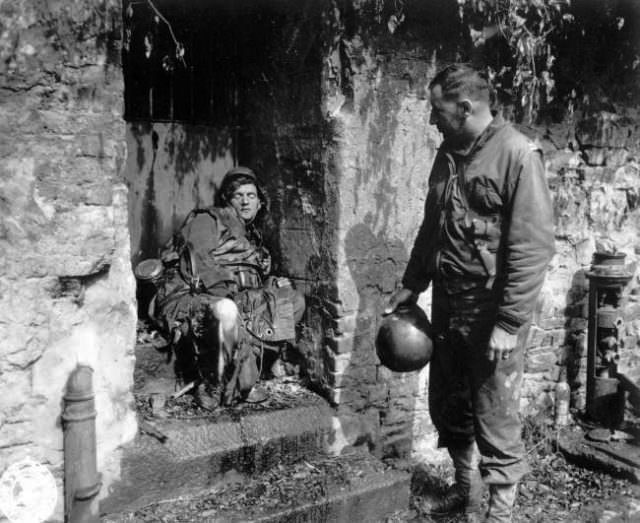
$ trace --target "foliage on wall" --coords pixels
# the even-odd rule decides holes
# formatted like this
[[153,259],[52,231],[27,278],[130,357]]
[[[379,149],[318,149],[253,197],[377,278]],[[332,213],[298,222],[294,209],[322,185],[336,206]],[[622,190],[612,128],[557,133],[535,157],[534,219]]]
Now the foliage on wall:
[[458,0],[461,19],[468,25],[471,39],[474,46],[484,45],[486,41],[497,36],[505,40],[511,52],[510,59],[505,63],[489,64],[489,73],[497,89],[507,94],[522,110],[526,119],[530,122],[534,121],[541,106],[552,101],[556,95],[556,89],[553,68],[556,59],[554,47],[551,43],[552,37],[565,29],[566,25],[575,21],[573,15],[567,12],[571,0]]
[[[635,29],[640,12],[632,0],[603,0],[599,2],[573,2],[569,0],[458,0],[460,19],[468,26],[470,39],[474,47],[487,47],[491,52],[484,55],[488,70],[502,99],[515,105],[517,119],[532,123],[552,114],[559,118],[574,111],[589,95],[587,77],[594,78],[608,72],[616,74],[616,84],[624,83],[622,76],[637,76],[639,70],[640,60]],[[496,52],[495,40],[500,40],[509,48],[506,56]],[[604,71],[606,64],[617,64],[616,71]]]

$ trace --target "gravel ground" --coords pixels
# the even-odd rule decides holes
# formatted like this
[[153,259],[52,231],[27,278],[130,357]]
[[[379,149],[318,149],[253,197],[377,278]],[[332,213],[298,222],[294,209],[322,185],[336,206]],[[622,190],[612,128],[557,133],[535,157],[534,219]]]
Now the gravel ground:
[[104,518],[102,523],[150,523],[154,522],[175,523],[250,521],[263,516],[270,511],[280,511],[304,504],[311,504],[326,497],[330,491],[342,488],[348,488],[356,477],[366,473],[383,472],[388,468],[380,462],[372,462],[359,451],[336,457],[301,461],[292,466],[279,465],[260,475],[246,478],[232,472],[228,473],[225,484],[209,492],[188,498],[178,498],[165,502],[153,504],[132,512]]
[[[554,522],[581,523],[607,523],[640,522],[640,486],[623,479],[614,477],[603,471],[590,470],[568,462],[556,449],[555,432],[547,423],[544,417],[527,420],[525,424],[525,439],[531,471],[520,484],[513,521],[517,523],[529,522],[540,523]],[[463,521],[462,516],[433,518],[424,513],[421,508],[425,496],[441,494],[452,480],[452,469],[442,466],[423,466],[413,472],[411,509],[390,519],[387,523],[422,522],[454,523]],[[488,496],[485,492],[485,509]]]

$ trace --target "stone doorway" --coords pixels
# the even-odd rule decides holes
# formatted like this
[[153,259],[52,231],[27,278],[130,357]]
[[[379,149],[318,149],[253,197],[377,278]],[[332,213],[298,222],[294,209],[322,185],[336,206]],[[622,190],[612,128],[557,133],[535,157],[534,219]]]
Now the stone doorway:
[[[324,208],[324,166],[320,160],[322,144],[320,33],[322,3],[270,2],[242,6],[231,2],[193,2],[187,7],[171,1],[124,2],[123,66],[125,85],[125,114],[129,154],[124,175],[130,190],[129,209],[132,266],[147,258],[155,258],[192,209],[211,206],[223,174],[233,165],[248,165],[255,170],[271,201],[272,226],[267,240],[273,257],[273,273],[287,277],[312,300],[320,283],[314,276],[318,255],[304,246],[319,242],[320,225],[304,213],[303,205],[319,210]],[[136,386],[150,366],[160,365],[158,355],[145,349],[162,343],[147,318],[147,307],[153,289],[138,280],[137,292],[139,324],[136,357]],[[296,347],[284,344],[279,363],[273,350],[265,350],[261,363],[263,378],[300,376],[307,366]],[[306,328],[302,342],[312,352],[313,336]],[[173,361],[163,372],[162,380],[172,380]],[[144,384],[147,392],[160,384]],[[178,389],[189,383],[176,383]],[[300,176],[301,164],[305,174]]]
[[435,435],[426,413],[425,375],[398,376],[381,368],[375,354],[374,339],[382,304],[399,280],[419,223],[426,192],[425,166],[431,164],[439,138],[428,125],[425,86],[435,67],[435,49],[453,59],[458,25],[457,12],[442,0],[438,9],[414,4],[404,34],[392,40],[384,20],[393,14],[392,4],[334,5],[329,2],[276,0],[238,5],[231,2],[191,2],[188,8],[168,1],[125,4],[124,70],[127,117],[128,157],[125,176],[131,189],[129,209],[133,264],[156,253],[193,205],[208,205],[227,167],[245,163],[254,169],[269,193],[275,229],[271,247],[277,272],[291,278],[307,298],[304,341],[299,347],[308,382],[347,418],[365,417],[384,430],[389,452],[401,455],[428,445]]

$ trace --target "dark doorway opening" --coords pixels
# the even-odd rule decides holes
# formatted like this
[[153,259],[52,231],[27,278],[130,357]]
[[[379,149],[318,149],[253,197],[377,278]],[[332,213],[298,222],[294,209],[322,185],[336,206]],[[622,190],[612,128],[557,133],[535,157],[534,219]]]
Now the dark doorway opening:
[[[260,2],[141,0],[124,0],[125,31],[123,62],[125,85],[125,116],[128,126],[129,157],[126,176],[130,189],[130,222],[132,233],[132,259],[134,266],[144,259],[155,258],[191,209],[212,205],[224,171],[235,164],[253,167],[271,202],[271,227],[264,234],[273,259],[273,273],[288,277],[308,294],[308,281],[317,282],[317,274],[309,275],[313,253],[291,257],[280,247],[290,225],[299,234],[319,235],[321,223],[300,222],[295,196],[300,189],[314,195],[320,203],[324,197],[322,155],[324,126],[320,86],[322,69],[320,39],[324,2],[275,0]],[[147,369],[161,364],[155,351],[144,350],[138,355],[137,376],[142,380]],[[139,318],[147,320],[147,308],[154,286],[138,281]],[[301,363],[293,352],[287,370],[298,373]],[[156,342],[148,331],[138,333],[148,349]],[[167,372],[162,378],[169,381],[176,376]],[[263,362],[270,364],[268,353]]]

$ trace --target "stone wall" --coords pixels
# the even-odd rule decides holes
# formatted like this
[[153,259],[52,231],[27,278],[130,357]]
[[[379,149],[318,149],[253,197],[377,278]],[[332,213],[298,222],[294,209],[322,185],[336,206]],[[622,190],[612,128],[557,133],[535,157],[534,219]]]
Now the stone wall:
[[540,143],[545,151],[546,164],[555,207],[557,256],[553,260],[535,312],[534,325],[529,336],[524,394],[526,410],[535,412],[554,403],[553,391],[562,367],[566,368],[572,391],[572,406],[581,411],[584,407],[586,382],[588,279],[586,275],[592,263],[592,256],[598,245],[611,246],[627,255],[625,262],[634,277],[625,288],[623,314],[625,320],[619,370],[640,381],[638,334],[640,308],[638,304],[638,228],[640,216],[637,197],[640,193],[640,130],[637,123],[638,109],[632,105],[615,104],[607,111],[586,105],[564,123],[522,130]]
[[55,519],[61,519],[63,466],[61,414],[62,398],[68,377],[79,361],[93,365],[97,412],[98,466],[103,475],[103,494],[119,471],[119,446],[134,436],[136,427],[131,390],[136,322],[134,277],[131,270],[126,189],[120,176],[126,153],[122,117],[123,85],[119,58],[120,2],[107,0],[51,1],[1,1],[0,60],[0,164],[0,381],[0,472],[26,456],[46,465],[56,476],[59,493]]
[[[390,35],[386,24],[389,14],[370,10],[372,5],[363,2],[352,11],[345,5],[332,22],[341,35],[329,49],[323,74],[324,88],[324,111],[333,127],[333,163],[327,168],[327,183],[336,194],[336,228],[332,256],[335,260],[334,281],[324,295],[329,318],[325,325],[324,364],[324,389],[330,400],[338,406],[339,416],[347,420],[356,412],[365,419],[376,420],[384,454],[404,455],[411,451],[425,460],[442,460],[435,451],[435,433],[427,411],[427,368],[417,373],[394,373],[381,366],[375,352],[374,341],[384,303],[399,284],[423,215],[429,170],[440,140],[436,130],[428,125],[428,81],[435,73],[434,53],[437,41],[447,48],[444,58],[456,47],[449,41],[457,32],[456,17],[439,26],[448,10],[426,19],[419,10],[411,14],[412,25],[398,37]],[[428,309],[429,294],[421,297],[421,305]]]
[[336,285],[329,297],[336,305],[324,352],[327,364],[326,381],[330,399],[337,404],[359,411],[370,407],[383,411],[383,437],[386,445],[409,444],[414,423],[425,416],[424,373],[396,377],[378,363],[373,344],[379,316],[386,297],[395,289],[407,262],[412,242],[419,226],[427,190],[428,166],[432,163],[438,138],[425,119],[427,108],[424,87],[428,75],[433,74],[428,62],[412,49],[396,50],[391,56],[382,50],[367,48],[357,36],[346,43],[341,58],[336,52],[331,58],[336,61],[348,59],[349,63],[340,65],[351,69],[352,100],[343,100],[341,90],[326,102],[335,107],[332,116],[335,122],[337,147],[335,179],[338,205],[338,225],[336,243]]

